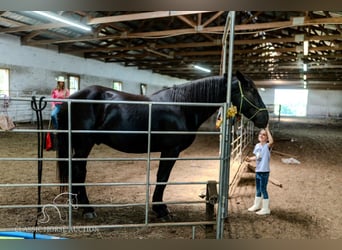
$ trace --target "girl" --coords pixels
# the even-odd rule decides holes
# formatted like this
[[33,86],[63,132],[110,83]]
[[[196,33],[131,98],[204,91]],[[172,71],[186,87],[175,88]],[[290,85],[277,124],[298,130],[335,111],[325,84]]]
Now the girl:
[[267,190],[267,186],[269,177],[270,169],[270,148],[273,144],[273,138],[269,130],[269,124],[265,129],[261,129],[259,133],[258,138],[259,143],[255,145],[253,152],[254,156],[248,157],[247,155],[246,160],[247,162],[256,161],[256,180],[255,178],[256,186],[256,194],[253,206],[252,206],[247,210],[254,212],[260,209],[256,214],[261,215],[270,214],[269,203],[269,199]]

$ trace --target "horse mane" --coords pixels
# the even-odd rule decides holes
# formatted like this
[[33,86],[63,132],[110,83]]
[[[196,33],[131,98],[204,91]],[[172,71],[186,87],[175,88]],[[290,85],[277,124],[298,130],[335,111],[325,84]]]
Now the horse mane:
[[212,103],[218,102],[218,96],[222,94],[222,86],[226,86],[218,83],[224,79],[222,76],[214,76],[205,78],[191,81],[187,82],[186,83],[163,89],[153,94],[152,96],[159,95],[163,94],[163,95],[167,96],[170,101],[175,102],[214,102]]

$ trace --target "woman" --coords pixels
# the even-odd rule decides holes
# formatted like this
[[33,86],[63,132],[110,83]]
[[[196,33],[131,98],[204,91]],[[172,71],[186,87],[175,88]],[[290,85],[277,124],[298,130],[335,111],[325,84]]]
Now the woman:
[[269,130],[269,125],[264,129],[260,130],[258,137],[259,143],[255,145],[253,152],[254,156],[248,157],[247,155],[246,160],[247,162],[256,161],[256,176],[255,180],[256,184],[256,194],[253,206],[252,206],[247,210],[254,212],[260,209],[256,214],[261,215],[270,214],[269,203],[269,198],[267,190],[267,186],[270,172],[270,148],[273,144],[273,138]]
[[[56,80],[57,80],[57,84],[56,88],[53,89],[51,93],[51,97],[54,99],[64,99],[70,96],[70,92],[65,86],[65,80],[63,76],[59,76]],[[56,129],[58,128],[58,124],[57,115],[60,110],[60,107],[62,103],[63,102],[55,101],[51,103],[52,107],[51,118],[54,129]]]

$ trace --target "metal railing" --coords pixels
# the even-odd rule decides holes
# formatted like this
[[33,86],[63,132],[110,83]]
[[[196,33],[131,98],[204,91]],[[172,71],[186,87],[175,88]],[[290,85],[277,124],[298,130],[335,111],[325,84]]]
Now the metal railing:
[[[158,184],[177,185],[207,185],[209,181],[204,181],[196,182],[192,181],[186,182],[154,182],[150,180],[151,162],[155,161],[176,159],[178,161],[203,160],[218,161],[221,169],[223,153],[219,151],[217,156],[186,157],[168,158],[153,157],[148,149],[145,157],[94,157],[85,159],[88,161],[146,161],[146,171],[147,175],[144,182],[119,183],[115,182],[96,182],[80,184],[72,183],[70,177],[68,183],[43,183],[39,184],[29,183],[0,183],[0,189],[10,188],[35,187],[54,187],[66,186],[70,188],[78,185],[93,186],[100,186],[104,187],[113,186],[146,186],[145,202],[135,203],[113,204],[99,204],[93,203],[89,206],[98,207],[118,207],[141,206],[145,206],[145,216],[144,223],[115,225],[87,225],[88,228],[99,229],[135,227],[178,226],[192,226],[192,230],[195,230],[195,226],[204,225],[214,225],[218,222],[212,221],[198,221],[186,222],[150,223],[148,210],[152,204],[205,204],[206,200],[188,201],[180,201],[150,202],[150,187]],[[244,149],[251,141],[250,137],[253,133],[250,130],[251,126],[243,119],[235,124],[236,128],[232,130],[232,154],[235,156],[231,159],[235,161],[240,158]],[[213,135],[222,136],[223,131],[198,131],[194,132],[184,131],[151,131],[151,125],[147,131],[109,131],[79,130],[72,130],[70,122],[69,118],[69,130],[58,130],[59,133],[69,133],[69,147],[71,147],[71,133],[143,133],[148,135],[148,139],[153,134],[182,134]],[[71,151],[70,149],[68,158],[46,157],[39,158],[37,157],[4,157],[0,158],[0,162],[11,161],[52,161],[63,160],[69,162],[69,174],[71,171],[71,162],[85,160],[82,158],[72,158]],[[71,192],[69,192],[69,204],[60,205],[56,205],[57,208],[68,208],[69,215],[68,218],[68,225],[58,226],[53,227],[57,230],[68,230],[73,231],[84,228],[85,226],[74,225],[72,215],[73,206],[72,201]],[[176,105],[199,106],[214,106],[218,108],[226,104],[190,103],[171,103],[149,102],[139,102],[140,105],[148,105],[150,111],[153,105]],[[137,102],[100,101],[80,100],[74,100],[68,99],[69,112],[69,117],[72,114],[71,103],[75,102],[90,103],[114,103],[137,104]],[[44,205],[25,204],[17,205],[5,204],[7,205],[0,205],[0,209],[22,208],[20,209],[44,207]],[[9,133],[26,133],[49,132],[58,132],[51,129],[44,129],[40,130],[34,129],[24,129],[16,128]],[[45,226],[39,226],[34,228],[40,231],[44,231]],[[218,185],[220,185],[222,176],[219,176]],[[149,113],[149,121],[151,124],[151,112]],[[31,99],[26,98],[26,100],[20,100],[30,102]],[[48,98],[44,100],[48,102],[53,100]],[[1,230],[9,230],[12,228],[3,228]],[[150,140],[147,147],[150,148]],[[79,204],[79,208],[85,206]],[[216,217],[221,219],[221,216]]]

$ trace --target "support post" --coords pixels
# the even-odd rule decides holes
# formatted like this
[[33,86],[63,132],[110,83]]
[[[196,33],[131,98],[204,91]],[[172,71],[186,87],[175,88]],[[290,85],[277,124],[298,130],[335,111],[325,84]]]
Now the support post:
[[[206,191],[206,220],[209,221],[213,221],[215,216],[214,207],[218,200],[217,183],[216,181],[210,180],[209,182],[208,180]],[[205,228],[206,238],[209,239],[213,239],[215,238],[214,229],[214,225],[206,225]]]
[[[227,17],[227,19],[224,36],[223,35],[224,56],[224,60],[225,58],[227,42],[226,40],[228,29],[229,27],[229,51],[227,79],[227,99],[225,105],[224,112],[223,123],[222,146],[221,154],[220,173],[220,183],[218,208],[217,217],[217,222],[216,239],[223,239],[224,224],[224,220],[228,215],[228,209],[229,177],[230,165],[231,131],[231,121],[227,120],[226,113],[231,101],[231,88],[232,74],[233,52],[234,37],[235,17],[235,11],[230,11]],[[225,65],[227,61],[223,60],[223,65]]]

